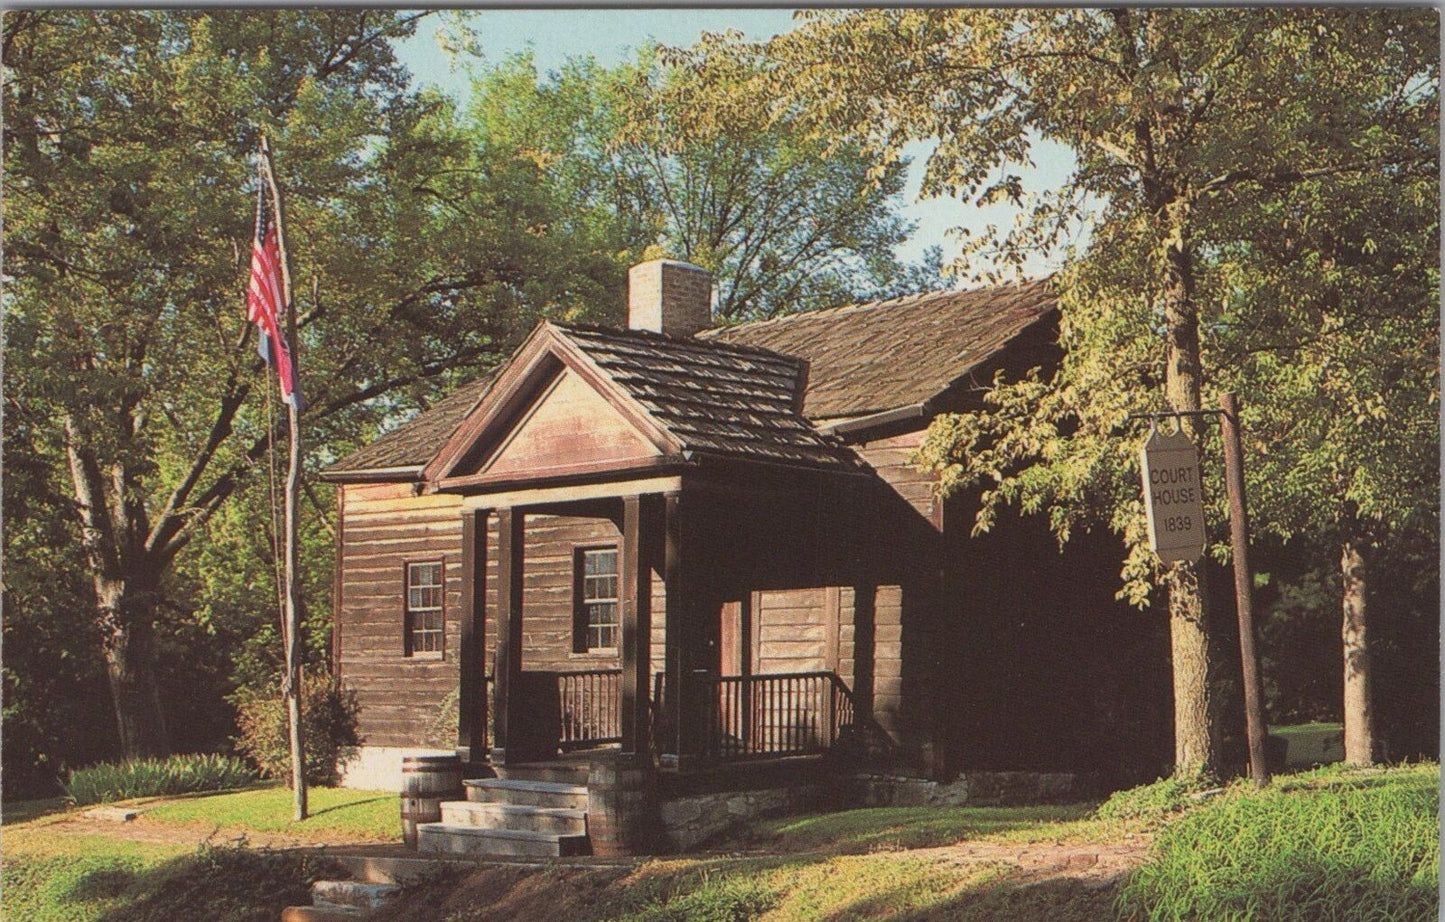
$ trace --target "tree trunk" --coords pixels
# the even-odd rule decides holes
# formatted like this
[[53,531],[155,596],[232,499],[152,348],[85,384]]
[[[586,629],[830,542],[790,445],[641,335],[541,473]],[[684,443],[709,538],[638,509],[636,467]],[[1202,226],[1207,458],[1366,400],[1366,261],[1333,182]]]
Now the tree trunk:
[[95,580],[99,626],[102,632],[103,650],[123,754],[128,759],[169,755],[169,743],[155,672],[156,658],[154,628],[156,596],[152,590],[140,589],[130,580],[97,576]]
[[[1176,563],[1168,579],[1175,724],[1175,774],[1216,773],[1221,769],[1219,714],[1221,703],[1214,691],[1214,667],[1211,652],[1211,616],[1205,563]],[[1166,329],[1166,396],[1171,410],[1189,412],[1201,409],[1201,367],[1198,312],[1193,298],[1192,255],[1185,241],[1183,203],[1177,201],[1169,208],[1175,229],[1174,242],[1168,249],[1168,270],[1164,301]],[[1202,427],[1197,418],[1185,418],[1183,424],[1195,444],[1201,444]]]
[[1376,753],[1370,649],[1367,628],[1367,597],[1368,577],[1366,561],[1359,545],[1347,540],[1342,545],[1341,559],[1343,614],[1342,636],[1344,671],[1343,717],[1344,725],[1344,759],[1347,764],[1367,765],[1374,762]]

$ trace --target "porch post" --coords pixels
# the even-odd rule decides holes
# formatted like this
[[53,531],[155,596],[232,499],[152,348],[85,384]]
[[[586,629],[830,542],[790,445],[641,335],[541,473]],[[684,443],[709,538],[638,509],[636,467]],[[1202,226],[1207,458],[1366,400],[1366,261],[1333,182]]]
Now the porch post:
[[649,753],[649,707],[651,652],[651,575],[650,558],[653,506],[648,497],[634,495],[623,498],[623,538],[621,560],[621,672],[621,751],[630,754]]
[[487,557],[486,550],[489,509],[463,511],[462,522],[463,529],[460,640],[459,663],[459,721],[457,750],[464,762],[479,762],[486,756],[487,700],[485,682],[485,635],[486,609],[485,602]]
[[677,769],[695,768],[707,755],[709,738],[714,730],[713,711],[709,706],[707,673],[716,673],[716,641],[709,645],[709,626],[716,632],[718,618],[713,611],[712,624],[708,624],[698,568],[700,561],[695,554],[697,523],[680,493],[667,493],[665,499],[664,578],[666,589],[666,706],[669,726],[675,729],[675,740],[663,741],[663,750],[675,755]]
[[522,715],[522,703],[514,692],[521,686],[524,548],[525,544],[525,511],[508,507],[498,509],[498,597],[495,680],[496,712],[494,716],[495,736],[491,753],[493,764],[507,764],[509,729],[518,729]]

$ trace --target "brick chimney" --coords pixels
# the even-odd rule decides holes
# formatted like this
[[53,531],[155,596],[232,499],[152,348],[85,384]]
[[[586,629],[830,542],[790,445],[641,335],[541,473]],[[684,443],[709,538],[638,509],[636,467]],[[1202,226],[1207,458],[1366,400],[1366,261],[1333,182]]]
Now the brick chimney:
[[712,279],[709,272],[692,264],[676,260],[658,259],[635,265],[629,270],[628,327],[679,336],[691,336],[711,326]]

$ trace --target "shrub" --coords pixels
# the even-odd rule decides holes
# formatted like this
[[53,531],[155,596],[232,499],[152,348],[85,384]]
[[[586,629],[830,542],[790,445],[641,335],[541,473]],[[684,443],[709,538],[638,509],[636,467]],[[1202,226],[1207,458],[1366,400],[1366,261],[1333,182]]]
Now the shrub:
[[213,754],[176,755],[165,759],[128,760],[118,763],[103,763],[71,771],[64,787],[69,798],[78,806],[138,797],[225,790],[241,787],[256,780],[256,773],[242,761],[233,757]]
[[1182,811],[1190,804],[1189,795],[1194,792],[1205,790],[1213,786],[1213,780],[1203,776],[1189,777],[1176,775],[1160,779],[1148,784],[1113,793],[1096,811],[1097,818],[1107,820],[1141,820],[1152,823],[1161,821],[1170,815]]
[[[305,754],[304,774],[307,785],[333,786],[338,780],[337,761],[342,747],[358,745],[361,741],[357,731],[358,706],[352,691],[342,688],[327,675],[304,677],[302,689],[302,725]],[[254,761],[264,776],[291,781],[288,711],[277,689],[242,689],[232,698],[238,709],[237,747]]]

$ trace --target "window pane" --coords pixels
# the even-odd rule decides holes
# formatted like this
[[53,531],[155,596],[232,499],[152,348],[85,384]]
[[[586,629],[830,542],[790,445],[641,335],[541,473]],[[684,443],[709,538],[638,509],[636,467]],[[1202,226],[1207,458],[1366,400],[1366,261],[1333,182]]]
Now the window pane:
[[615,549],[602,549],[584,552],[584,574],[588,576],[615,575],[617,571],[617,553]]

